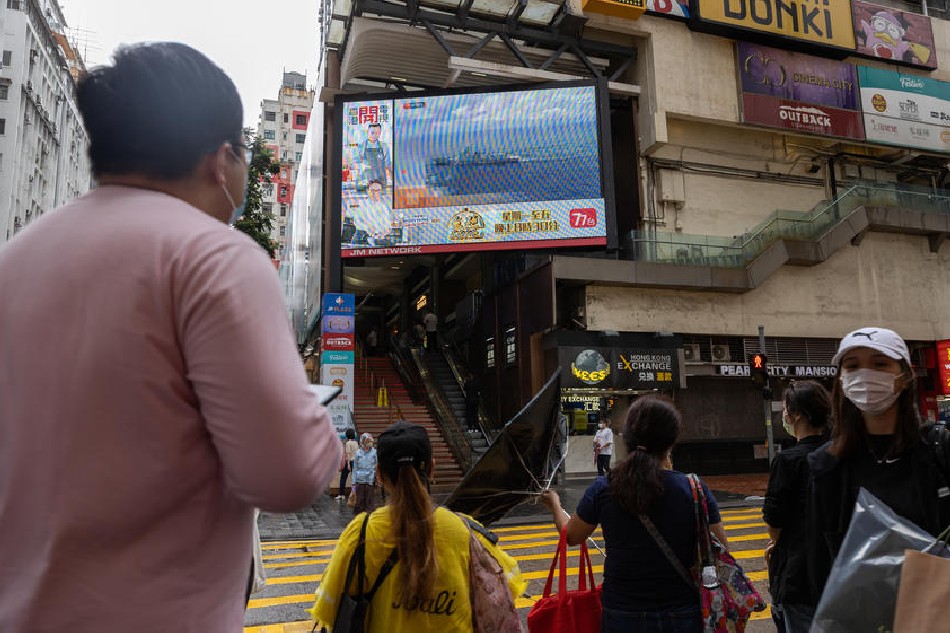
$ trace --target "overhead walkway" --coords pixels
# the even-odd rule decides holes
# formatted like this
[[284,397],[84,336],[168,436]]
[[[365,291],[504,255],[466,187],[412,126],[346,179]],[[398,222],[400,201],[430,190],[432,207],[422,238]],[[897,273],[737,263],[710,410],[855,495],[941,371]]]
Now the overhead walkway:
[[603,284],[631,285],[742,293],[756,288],[783,265],[811,266],[821,263],[845,246],[858,245],[869,231],[919,235],[927,238],[931,252],[936,253],[950,232],[950,190],[937,191],[904,185],[860,182],[851,186],[837,200],[822,203],[810,212],[776,211],[751,231],[735,237],[635,232],[631,240],[634,260],[604,260],[559,256],[554,257],[554,274],[559,280],[594,281]]

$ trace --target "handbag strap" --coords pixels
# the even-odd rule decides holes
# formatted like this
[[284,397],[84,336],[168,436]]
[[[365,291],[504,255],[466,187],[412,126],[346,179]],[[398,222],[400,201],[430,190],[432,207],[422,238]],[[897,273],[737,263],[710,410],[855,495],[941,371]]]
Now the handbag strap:
[[667,559],[684,581],[691,587],[698,590],[695,581],[690,573],[688,572],[667,542],[658,531],[654,523],[644,514],[640,514],[639,519]]
[[364,593],[363,589],[366,577],[365,572],[366,531],[370,514],[366,512],[360,531],[359,540],[356,548],[350,559],[346,577],[343,587],[343,595],[347,595],[354,572],[357,571],[357,587],[359,592],[355,598],[371,600],[382,583],[398,561],[398,550],[394,548],[384,563],[373,585],[369,591]]
[[707,502],[699,476],[691,473],[687,476],[691,487],[694,504],[694,512],[696,520],[699,560],[701,568],[713,565],[712,547],[709,524]]
[[[554,572],[559,562],[558,592],[562,594],[567,593],[567,578],[568,574],[567,561],[567,530],[565,526],[561,532],[557,551],[552,561],[548,576],[542,596],[547,597],[551,595]],[[578,570],[579,583],[578,587],[580,591],[586,591],[588,587],[595,588],[592,566],[586,540],[580,544],[580,556]]]

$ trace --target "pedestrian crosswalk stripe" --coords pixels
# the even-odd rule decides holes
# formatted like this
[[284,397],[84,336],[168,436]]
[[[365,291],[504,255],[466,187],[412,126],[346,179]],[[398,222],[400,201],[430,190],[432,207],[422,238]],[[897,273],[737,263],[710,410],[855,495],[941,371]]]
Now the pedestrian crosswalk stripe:
[[763,522],[755,522],[753,523],[744,523],[736,524],[724,523],[724,527],[726,531],[731,531],[750,528],[763,528],[768,526]]
[[280,569],[298,566],[310,566],[329,563],[331,559],[328,558],[309,559],[291,561],[280,563],[264,563],[263,566],[266,569]]

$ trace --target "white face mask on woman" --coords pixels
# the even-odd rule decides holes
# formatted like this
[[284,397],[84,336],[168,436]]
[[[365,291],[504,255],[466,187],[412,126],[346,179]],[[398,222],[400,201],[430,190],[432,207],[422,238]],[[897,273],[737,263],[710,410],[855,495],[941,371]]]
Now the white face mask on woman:
[[876,415],[890,409],[901,393],[895,389],[895,382],[899,375],[887,372],[870,369],[856,369],[852,370],[844,370],[841,375],[841,384],[844,395],[860,410],[871,415]]

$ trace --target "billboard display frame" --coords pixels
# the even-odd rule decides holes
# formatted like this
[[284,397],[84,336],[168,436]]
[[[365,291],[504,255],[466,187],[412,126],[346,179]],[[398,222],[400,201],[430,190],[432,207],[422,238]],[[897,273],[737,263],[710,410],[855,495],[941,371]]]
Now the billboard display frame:
[[[470,88],[438,90],[434,89],[408,93],[368,93],[337,96],[334,104],[332,142],[328,182],[331,189],[328,227],[332,236],[328,245],[332,282],[339,280],[340,272],[335,269],[345,260],[357,260],[380,256],[406,256],[414,254],[412,246],[378,249],[386,252],[372,252],[343,255],[342,242],[343,216],[343,154],[345,115],[348,106],[354,103],[378,101],[394,102],[406,99],[417,100],[448,96],[482,95],[550,90],[581,87],[593,87],[595,96],[596,136],[600,193],[604,203],[605,243],[595,246],[610,251],[618,248],[612,152],[610,142],[610,125],[609,98],[606,79],[560,82],[545,82],[534,85],[505,85]],[[464,250],[475,252],[494,250],[506,250],[579,248],[570,244],[558,245],[559,240],[551,240],[538,247],[531,242],[514,240],[500,243],[464,244]],[[446,241],[437,249],[427,247],[426,252],[454,252],[461,250],[458,245]]]
[[[855,55],[887,63],[933,71],[938,67],[935,42],[931,18],[925,15],[909,12],[863,0],[851,0],[855,38]],[[881,56],[876,50],[892,55],[900,55],[900,58]],[[876,32],[882,32],[881,36],[876,36]],[[904,59],[909,55],[911,59]]]
[[865,121],[865,129],[868,142],[878,144],[909,148],[945,155],[950,151],[950,82],[940,81],[927,76],[904,73],[894,69],[884,69],[867,66],[858,66],[862,109]]

